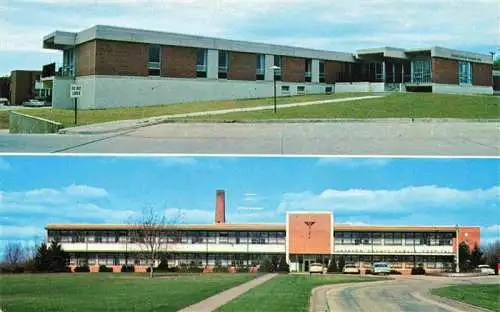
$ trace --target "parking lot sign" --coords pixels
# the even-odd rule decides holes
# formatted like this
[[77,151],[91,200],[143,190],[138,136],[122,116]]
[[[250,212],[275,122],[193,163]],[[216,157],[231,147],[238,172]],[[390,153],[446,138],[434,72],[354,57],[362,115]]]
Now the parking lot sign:
[[81,97],[82,91],[82,85],[75,84],[71,84],[70,95],[71,98],[77,98]]

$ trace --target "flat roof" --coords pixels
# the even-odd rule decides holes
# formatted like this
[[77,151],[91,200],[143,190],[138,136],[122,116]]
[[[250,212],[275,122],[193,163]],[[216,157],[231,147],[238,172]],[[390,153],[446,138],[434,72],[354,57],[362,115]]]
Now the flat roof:
[[[223,224],[192,224],[164,225],[165,229],[174,230],[193,230],[216,231],[286,231],[286,225],[279,223],[264,223],[234,224],[227,223]],[[334,224],[334,231],[376,231],[399,232],[403,232],[407,231],[411,232],[426,231],[448,232],[457,230],[455,226],[409,226],[403,225],[399,226],[389,225],[358,225]],[[104,231],[109,230],[128,230],[136,228],[138,225],[126,224],[48,224],[45,228],[48,230],[100,230]]]
[[44,47],[57,49],[69,43],[73,40],[73,45],[81,44],[93,40],[107,40],[179,46],[199,48],[213,49],[261,54],[278,55],[306,58],[348,62],[356,62],[355,58],[352,53],[331,51],[283,45],[217,38],[211,37],[141,29],[120,27],[105,25],[96,25],[82,31],[78,32],[55,31],[43,37]]

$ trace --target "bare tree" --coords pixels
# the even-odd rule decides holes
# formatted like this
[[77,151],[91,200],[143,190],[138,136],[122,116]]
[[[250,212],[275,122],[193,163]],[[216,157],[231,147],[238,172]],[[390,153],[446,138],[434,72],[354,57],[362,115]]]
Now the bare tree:
[[150,272],[150,276],[152,279],[155,264],[165,252],[167,243],[166,236],[167,225],[177,223],[180,217],[175,216],[174,218],[168,219],[163,212],[159,212],[150,207],[143,210],[142,214],[137,219],[132,222],[130,233],[133,237],[133,241],[139,246],[141,251],[140,253],[143,258],[146,259]]
[[495,268],[497,260],[498,261],[500,261],[500,240],[496,240],[496,241],[490,243],[484,248],[483,252],[483,256],[486,263]]
[[24,263],[27,259],[27,252],[25,247],[19,242],[9,242],[5,245],[4,254],[4,263],[10,266],[15,266]]

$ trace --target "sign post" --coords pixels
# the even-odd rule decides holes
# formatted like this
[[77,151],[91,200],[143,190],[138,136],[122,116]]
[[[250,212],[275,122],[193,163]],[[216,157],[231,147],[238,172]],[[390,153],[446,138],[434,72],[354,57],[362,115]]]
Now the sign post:
[[81,96],[82,92],[82,85],[75,84],[71,84],[70,93],[70,97],[74,99],[74,123],[76,126],[77,122],[77,101],[80,96]]

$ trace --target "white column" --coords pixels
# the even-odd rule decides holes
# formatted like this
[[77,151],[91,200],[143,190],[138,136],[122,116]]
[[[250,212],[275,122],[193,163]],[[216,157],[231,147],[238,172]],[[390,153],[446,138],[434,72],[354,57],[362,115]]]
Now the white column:
[[382,61],[382,81],[385,82],[387,81],[385,81],[386,79],[386,66],[385,61],[386,60]]
[[274,65],[274,55],[265,55],[265,78],[264,76],[265,81],[273,81],[274,79],[274,72],[271,68],[270,70],[269,68]]
[[318,59],[314,59],[312,60],[311,73],[311,82],[314,83],[319,83],[319,65],[320,61]]
[[219,55],[218,50],[209,49],[207,53],[207,78],[210,79],[218,79],[218,67]]

